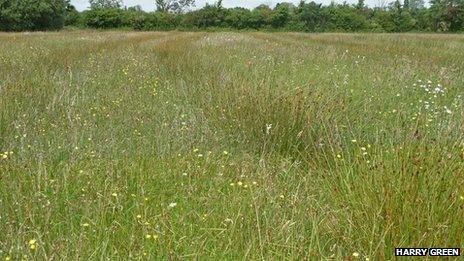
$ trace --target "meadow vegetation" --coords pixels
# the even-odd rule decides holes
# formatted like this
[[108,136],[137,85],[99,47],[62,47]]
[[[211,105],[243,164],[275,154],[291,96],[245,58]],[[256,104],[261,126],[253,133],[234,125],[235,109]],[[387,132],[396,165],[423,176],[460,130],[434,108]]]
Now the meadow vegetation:
[[7,260],[86,259],[152,260],[157,259],[309,259],[380,260],[393,259],[394,247],[463,247],[464,224],[464,37],[460,35],[252,33],[120,32],[75,31],[63,33],[2,33],[0,39],[0,258]]

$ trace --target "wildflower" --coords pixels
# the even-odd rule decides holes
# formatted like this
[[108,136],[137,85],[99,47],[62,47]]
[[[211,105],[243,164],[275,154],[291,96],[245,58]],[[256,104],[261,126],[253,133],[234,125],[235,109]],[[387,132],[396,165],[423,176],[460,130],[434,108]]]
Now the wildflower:
[[224,156],[225,155],[227,155],[230,154],[226,151],[223,151]]
[[10,256],[6,256],[4,260],[6,261],[10,261],[11,259],[11,257]]
[[460,200],[463,200],[464,202],[464,196],[460,196]]
[[272,129],[272,124],[266,124],[266,134],[269,135],[270,133],[271,127]]
[[238,186],[242,186],[244,184],[240,181],[238,182],[237,183]]
[[279,197],[282,199],[286,198],[285,197],[285,196],[281,194]]
[[169,208],[173,208],[177,206],[177,203],[173,202],[169,204]]
[[136,218],[141,219],[142,217],[140,214],[136,216]]
[[437,87],[434,89],[434,93],[438,94],[439,93],[444,93],[444,90],[442,89],[443,88]]
[[354,139],[350,141],[353,143],[357,143],[357,141],[358,140]]
[[113,198],[114,197],[117,197],[118,196],[117,193],[112,193]]
[[3,159],[7,159],[8,157],[8,155],[6,154],[0,154],[1,155]]
[[152,235],[148,234],[146,235],[145,236],[146,239],[151,239],[152,237]]
[[338,157],[336,158],[341,158],[341,155],[339,154],[335,155]]
[[235,184],[234,183],[230,183],[230,186],[234,186]]
[[252,182],[253,185],[257,185],[257,182],[255,181]]
[[360,256],[361,255],[357,252],[355,252],[352,254],[354,258],[355,256],[356,258]]
[[452,114],[452,111],[446,106],[444,106],[445,112],[448,114]]
[[183,176],[187,176],[189,174],[185,173],[182,173]]
[[363,151],[364,151],[368,150],[364,147],[359,148]]
[[36,239],[32,239],[27,243],[29,243],[29,247],[31,250],[35,250],[36,248],[36,241],[37,243]]

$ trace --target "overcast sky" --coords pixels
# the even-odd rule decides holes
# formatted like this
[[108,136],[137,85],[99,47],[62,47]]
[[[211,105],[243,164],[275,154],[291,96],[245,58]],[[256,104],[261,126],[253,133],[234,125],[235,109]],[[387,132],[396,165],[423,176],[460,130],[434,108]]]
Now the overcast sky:
[[[297,4],[301,0],[283,0],[279,1],[273,0],[223,0],[223,6],[228,7],[234,7],[239,6],[249,8],[253,8],[261,4],[267,4],[272,6],[279,2],[292,2]],[[146,11],[151,11],[155,9],[155,0],[123,0],[125,6],[130,6],[139,5]],[[88,6],[88,0],[71,0],[71,2],[79,11],[85,10]],[[366,0],[365,3],[370,6],[377,6],[389,1],[383,0]],[[214,0],[196,0],[196,7],[201,7],[205,5],[205,3],[212,3],[217,2]],[[313,0],[318,3],[329,4],[332,0]],[[347,0],[346,3],[356,3],[358,0]],[[343,0],[334,0],[338,3],[343,3]],[[306,2],[310,2],[310,0]]]

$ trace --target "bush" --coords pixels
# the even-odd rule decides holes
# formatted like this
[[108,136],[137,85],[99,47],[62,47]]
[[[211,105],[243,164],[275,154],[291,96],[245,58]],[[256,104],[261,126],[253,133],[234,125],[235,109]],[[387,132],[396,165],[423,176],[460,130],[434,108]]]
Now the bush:
[[181,26],[181,16],[176,14],[169,13],[163,12],[155,12],[153,13],[145,13],[139,16],[135,17],[132,21],[131,25],[133,29],[138,30],[170,30],[175,29]]
[[95,28],[115,28],[124,26],[125,22],[124,11],[120,9],[116,8],[99,8],[83,12],[83,16],[84,24],[90,27]]
[[68,5],[67,0],[0,0],[0,30],[5,31],[21,31],[56,30],[60,29],[64,26],[65,20],[65,12]]

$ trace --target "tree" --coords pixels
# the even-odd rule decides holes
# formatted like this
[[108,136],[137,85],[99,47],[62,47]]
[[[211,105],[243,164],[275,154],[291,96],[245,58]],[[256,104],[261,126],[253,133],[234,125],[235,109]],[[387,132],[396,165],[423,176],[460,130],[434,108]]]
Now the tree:
[[[358,3],[355,5],[356,9],[361,10],[363,10],[365,7],[365,1],[363,0],[358,0]],[[404,0],[406,1],[408,0]]]
[[425,3],[424,0],[408,0],[409,4],[409,8],[412,9],[423,9],[425,7]]
[[66,10],[69,5],[69,0],[0,0],[0,30],[5,31],[20,31],[29,30],[33,31],[42,30],[56,30],[60,29],[64,26]]
[[283,27],[287,24],[290,18],[290,10],[288,5],[284,4],[277,4],[275,8],[271,17],[271,22],[272,26],[276,28]]
[[182,13],[185,9],[191,6],[195,6],[195,0],[155,0],[157,11],[164,12]]
[[432,0],[430,9],[431,21],[435,30],[444,31],[459,31],[464,29],[464,0]]
[[301,1],[297,9],[297,14],[299,18],[304,24],[307,31],[323,31],[325,26],[327,22],[327,18],[322,11],[322,4],[318,4],[312,1],[308,3]]
[[192,25],[196,27],[215,27],[223,25],[226,17],[225,11],[222,7],[222,3],[220,2],[213,5],[207,4],[202,8],[193,12],[189,12],[186,16],[185,23],[188,25]]
[[80,15],[79,13],[73,5],[69,4],[66,8],[65,15],[65,24],[66,26],[70,25],[74,25],[78,24]]
[[89,0],[90,6],[91,9],[95,9],[110,8],[115,8],[117,9],[122,7],[122,0]]

